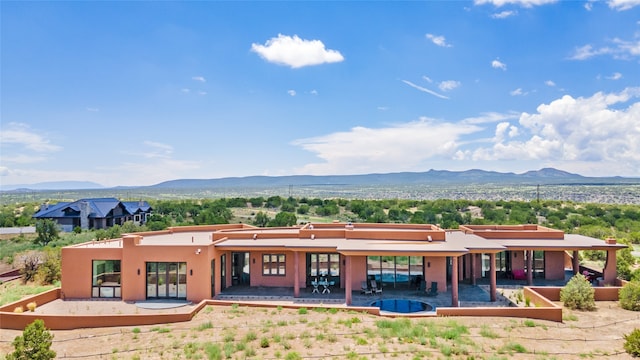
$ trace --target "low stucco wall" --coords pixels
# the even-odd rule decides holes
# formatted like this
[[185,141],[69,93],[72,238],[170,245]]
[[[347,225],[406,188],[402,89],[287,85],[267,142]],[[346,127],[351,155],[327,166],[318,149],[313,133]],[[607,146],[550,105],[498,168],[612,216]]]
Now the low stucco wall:
[[[57,288],[0,307],[0,328],[5,329],[23,330],[27,325],[37,319],[42,319],[46,327],[53,330],[67,330],[84,328],[151,325],[190,321],[198,312],[208,305],[227,305],[238,304],[242,306],[295,308],[330,308],[329,304],[274,304],[236,301],[202,300],[190,313],[172,314],[120,314],[98,315],[71,315],[67,314],[49,315],[26,312],[22,313],[13,313],[14,309],[21,305],[26,311],[26,304],[35,301],[39,306],[60,298],[61,290]],[[517,317],[562,322],[562,307],[556,305],[553,301],[559,301],[561,287],[524,287],[523,293],[533,306],[527,307],[444,307],[436,309],[435,316],[482,316]],[[620,287],[595,287],[595,301],[617,301]],[[348,307],[340,306],[346,310],[365,312],[375,315],[380,316],[380,309],[376,307]],[[405,315],[397,314],[385,314],[385,316],[397,317],[402,316],[416,317],[433,316],[433,314],[422,315],[410,314]]]
[[[620,286],[606,286],[604,287],[594,287],[594,295],[595,301],[619,301],[619,292],[621,288]],[[560,292],[563,287],[532,287],[527,289],[529,289],[538,293],[548,300],[553,301],[560,301]],[[525,291],[525,297],[526,295],[526,289]]]

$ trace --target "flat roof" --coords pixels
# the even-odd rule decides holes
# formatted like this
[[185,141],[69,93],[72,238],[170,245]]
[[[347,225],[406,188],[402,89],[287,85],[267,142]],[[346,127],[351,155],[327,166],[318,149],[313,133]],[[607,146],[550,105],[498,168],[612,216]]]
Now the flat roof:
[[[344,223],[338,223],[314,225],[313,230],[319,230],[316,236],[309,235],[310,226],[294,227],[262,228],[257,227],[220,229],[184,227],[184,232],[174,230],[132,234],[142,236],[138,246],[208,246],[213,244],[216,238],[215,247],[223,249],[281,248],[286,249],[334,249],[338,252],[351,253],[437,253],[496,252],[512,249],[555,249],[578,250],[594,249],[603,250],[626,248],[625,244],[616,244],[577,234],[563,234],[563,238],[553,238],[545,237],[546,228],[535,225],[511,226],[468,226],[466,229],[496,228],[504,228],[508,234],[500,238],[488,238],[476,232],[467,232],[464,226],[459,230],[443,230],[430,225],[378,224],[355,224],[355,230],[375,231],[374,238],[350,237],[347,232],[344,238],[339,231],[332,234],[331,230],[344,229]],[[122,238],[109,240],[95,241],[69,246],[76,248],[122,248]],[[410,234],[419,231],[430,232],[437,228],[445,234],[445,240],[435,240],[417,239]],[[532,228],[534,233],[540,230],[540,237],[531,236]],[[328,237],[322,237],[322,230],[329,230]],[[523,237],[518,237],[519,231],[513,228],[522,228]],[[403,233],[407,235],[406,239],[401,238]],[[388,236],[378,232],[389,232]]]

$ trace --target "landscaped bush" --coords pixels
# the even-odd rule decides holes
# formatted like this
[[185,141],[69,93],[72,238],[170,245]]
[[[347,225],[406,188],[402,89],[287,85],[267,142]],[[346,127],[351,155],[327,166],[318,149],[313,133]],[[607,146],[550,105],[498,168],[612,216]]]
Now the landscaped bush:
[[595,310],[595,291],[586,277],[580,273],[571,278],[565,287],[560,291],[560,300],[563,302],[564,306],[570,309],[587,310]]
[[640,281],[631,281],[622,288],[619,293],[619,297],[620,305],[623,309],[635,311],[640,311]]
[[640,329],[636,328],[630,333],[624,336],[625,340],[624,348],[626,352],[635,357],[640,357]]

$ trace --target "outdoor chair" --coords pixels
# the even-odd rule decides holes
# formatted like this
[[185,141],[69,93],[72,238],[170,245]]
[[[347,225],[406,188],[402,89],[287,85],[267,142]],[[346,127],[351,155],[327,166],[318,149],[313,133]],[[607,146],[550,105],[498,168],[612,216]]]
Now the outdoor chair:
[[437,296],[438,292],[438,283],[434,281],[434,282],[431,283],[431,288],[427,291],[426,292],[426,296]]
[[427,281],[424,280],[420,281],[417,288],[418,292],[418,293],[425,292],[427,290],[426,287],[426,282]]
[[362,281],[361,286],[361,294],[369,295],[373,294],[372,289],[368,286],[367,281]]
[[373,292],[377,294],[378,293],[382,293],[382,288],[377,286],[377,284],[376,280],[371,280],[371,287]]

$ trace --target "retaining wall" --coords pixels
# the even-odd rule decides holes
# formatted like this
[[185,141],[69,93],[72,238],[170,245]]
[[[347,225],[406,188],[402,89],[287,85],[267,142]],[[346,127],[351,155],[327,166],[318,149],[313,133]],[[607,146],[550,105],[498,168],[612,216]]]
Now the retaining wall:
[[[170,314],[120,314],[98,315],[82,315],[62,314],[58,315],[31,313],[26,308],[27,303],[35,301],[39,306],[60,298],[61,290],[57,288],[0,307],[0,328],[5,329],[23,330],[27,325],[37,319],[42,319],[48,329],[57,330],[68,330],[82,328],[131,326],[150,325],[189,321],[201,310],[208,305],[227,305],[238,304],[243,306],[297,308],[305,307],[310,308],[318,307],[323,308],[331,308],[329,304],[320,305],[310,304],[275,304],[251,302],[215,300],[203,300],[188,313]],[[435,316],[486,316],[512,317],[527,318],[562,322],[562,308],[553,302],[559,300],[561,287],[524,287],[523,292],[525,299],[529,299],[530,307],[444,307],[436,309]],[[617,301],[620,287],[595,287],[595,301]],[[340,304],[340,308],[352,311],[358,311],[380,316],[380,309],[376,307],[345,307]],[[386,314],[383,316],[398,317],[402,316],[415,317],[434,316],[433,313],[425,315],[421,314]],[[21,307],[26,311],[22,313],[13,313],[15,307]]]

